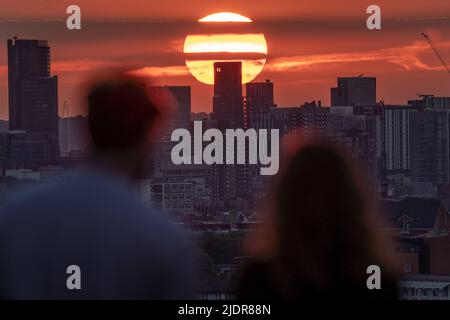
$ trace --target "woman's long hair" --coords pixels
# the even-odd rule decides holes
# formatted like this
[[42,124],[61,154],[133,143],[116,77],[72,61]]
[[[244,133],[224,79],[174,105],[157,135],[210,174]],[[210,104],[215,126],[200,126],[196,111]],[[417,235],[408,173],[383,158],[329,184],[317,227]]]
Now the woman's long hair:
[[290,159],[282,172],[273,195],[271,205],[274,212],[272,224],[272,234],[275,239],[274,251],[277,263],[276,281],[280,287],[280,291],[288,298],[297,296],[302,289],[322,291],[339,287],[365,286],[367,277],[366,268],[370,265],[386,265],[378,251],[380,245],[374,232],[376,227],[370,220],[370,209],[351,167],[344,157],[334,148],[326,144],[316,142],[301,147]]

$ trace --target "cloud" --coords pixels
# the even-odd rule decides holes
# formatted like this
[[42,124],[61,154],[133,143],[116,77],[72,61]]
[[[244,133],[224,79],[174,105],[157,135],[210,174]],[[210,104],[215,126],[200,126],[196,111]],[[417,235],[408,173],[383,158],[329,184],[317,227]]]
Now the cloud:
[[[61,60],[52,62],[52,74],[55,74],[69,72],[86,72],[110,68],[119,68],[123,65],[119,62],[99,60],[79,59],[81,60]],[[137,75],[151,76],[155,77],[162,76],[184,76],[189,74],[187,67],[183,65],[184,66],[174,66],[146,67],[135,69],[131,72]],[[7,65],[0,65],[0,76],[7,76]]]
[[134,70],[131,72],[137,75],[145,76],[160,77],[165,77],[167,76],[172,77],[185,76],[189,74],[189,71],[186,66],[168,66],[164,67],[146,67]]
[[79,72],[92,71],[97,69],[101,69],[119,67],[121,63],[111,61],[83,59],[77,60],[61,60],[52,62],[52,73],[71,72]]
[[[375,50],[320,54],[290,56],[271,59],[265,65],[264,70],[272,72],[296,72],[308,68],[320,67],[321,65],[347,63],[360,62],[386,62],[396,64],[400,66],[405,70],[444,70],[443,65],[432,66],[422,61],[421,56],[425,54],[434,54],[428,44],[423,41],[416,41],[409,45]],[[80,59],[76,60],[57,60],[52,63],[52,73],[77,72],[93,71],[101,69],[120,67],[122,63],[115,61],[107,60],[85,59]],[[189,75],[189,69],[184,65],[175,65],[171,66],[148,66],[133,70],[134,74],[156,77],[177,77]],[[450,51],[450,40],[441,40],[438,45],[434,44],[440,52]],[[5,76],[7,73],[7,66],[0,64],[0,76]]]
[[[265,70],[276,72],[284,72],[295,71],[316,66],[323,64],[332,64],[358,62],[363,62],[382,61],[396,64],[401,66],[406,70],[422,69],[427,70],[443,70],[444,66],[430,66],[423,62],[420,57],[421,54],[430,53],[431,49],[427,43],[417,41],[410,45],[397,47],[357,52],[359,51],[351,52],[310,55],[305,55],[285,57],[276,58],[269,61],[265,66]],[[438,50],[446,49],[450,49],[450,40],[439,42]]]
[[[400,66],[405,70],[445,70],[442,65],[433,66],[429,65],[422,61],[421,56],[425,54],[434,54],[428,44],[422,41],[416,41],[410,45],[380,49],[375,50],[320,54],[308,55],[301,55],[275,58],[268,61],[264,68],[265,71],[276,72],[296,72],[308,68],[316,68],[322,65],[331,64],[362,62],[384,62],[396,64]],[[161,76],[175,77],[189,75],[188,69],[184,66],[147,67],[134,71],[138,74],[158,77]],[[440,41],[438,46],[434,45],[442,52],[450,50],[450,40]]]

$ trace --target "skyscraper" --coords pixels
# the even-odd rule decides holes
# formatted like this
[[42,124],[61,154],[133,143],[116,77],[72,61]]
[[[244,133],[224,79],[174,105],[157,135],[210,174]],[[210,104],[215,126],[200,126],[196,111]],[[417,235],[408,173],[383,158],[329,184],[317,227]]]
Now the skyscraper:
[[50,49],[46,41],[42,40],[27,40],[14,38],[7,41],[8,51],[8,74],[9,96],[9,108],[10,130],[23,130],[29,133],[46,133],[57,141],[58,133],[58,114],[57,77],[50,74]]
[[449,110],[424,109],[423,111],[411,113],[410,118],[410,159],[411,179],[415,182],[425,182],[432,183],[436,185],[443,184],[447,184],[450,182],[449,177],[449,154],[450,156],[449,141],[450,134],[449,127]]
[[257,128],[269,128],[269,117],[270,109],[275,106],[274,102],[273,83],[269,79],[264,82],[247,83],[246,86],[245,117],[245,123],[246,127]]
[[382,110],[383,127],[382,131],[383,135],[383,154],[385,158],[385,167],[386,173],[408,173],[410,169],[409,156],[410,134],[409,128],[410,122],[410,114],[418,111],[418,108],[406,106],[384,106]]
[[377,170],[381,161],[381,156],[379,156],[381,146],[378,145],[379,141],[378,137],[379,115],[376,113],[381,110],[369,110],[368,106],[366,110],[358,110],[363,112],[354,113],[359,107],[338,107],[330,108],[327,118],[327,140],[333,144],[347,151],[351,158],[375,184],[377,181]]
[[[8,54],[9,117],[9,126],[12,131],[20,134],[20,139],[11,139],[9,146],[9,163],[19,167],[37,166],[50,164],[59,156],[58,135],[58,110],[57,77],[50,74],[50,48],[45,40],[27,40],[14,38],[7,40]],[[27,159],[42,159],[31,165]]]
[[[217,121],[219,130],[242,128],[244,127],[244,106],[242,92],[242,62],[214,62],[214,69],[213,119]],[[225,202],[225,208],[232,201],[239,197],[248,195],[247,165],[238,165],[216,164],[211,167],[212,195],[214,202],[221,201]],[[234,154],[237,155],[236,149]]]
[[327,124],[327,111],[329,108],[322,107],[320,102],[313,101],[309,103],[307,102],[301,106],[297,107],[282,107],[273,109],[270,113],[270,124],[271,128],[279,129],[282,144],[283,144],[288,148],[296,147],[305,138],[312,138],[317,137],[324,138],[326,134]]
[[247,107],[249,112],[254,113],[269,112],[270,108],[274,106],[274,90],[273,83],[269,79],[264,82],[254,82],[246,84],[246,91]]
[[244,123],[244,117],[242,89],[242,62],[214,62],[214,86],[213,109],[213,118],[217,120],[220,128],[242,128]]
[[376,103],[376,77],[364,77],[360,76],[358,77],[340,77],[337,79],[338,85],[337,87],[331,89],[331,106],[374,106]]

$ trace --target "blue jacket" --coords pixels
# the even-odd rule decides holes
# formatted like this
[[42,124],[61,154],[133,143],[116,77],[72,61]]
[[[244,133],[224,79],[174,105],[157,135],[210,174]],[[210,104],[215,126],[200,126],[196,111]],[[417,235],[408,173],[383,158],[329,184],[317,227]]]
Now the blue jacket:
[[[143,204],[125,180],[96,171],[81,171],[59,181],[49,182],[39,186],[30,187],[15,194],[1,206],[0,217],[0,298],[7,299],[183,299],[192,297],[192,270],[189,248],[182,232],[161,212]],[[71,275],[78,277],[80,288],[69,288],[66,282],[77,283]],[[79,266],[80,272],[68,271],[68,266]]]

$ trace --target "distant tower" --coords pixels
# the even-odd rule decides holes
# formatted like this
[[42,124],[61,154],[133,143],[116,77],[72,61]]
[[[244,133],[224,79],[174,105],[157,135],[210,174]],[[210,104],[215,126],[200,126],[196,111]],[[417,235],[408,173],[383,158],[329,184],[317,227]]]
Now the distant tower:
[[63,109],[62,114],[62,131],[61,133],[62,137],[60,137],[61,141],[60,140],[60,145],[63,146],[61,152],[66,154],[70,153],[71,149],[71,128],[70,109],[69,105],[67,101],[64,101]]
[[337,79],[338,86],[334,88],[331,88],[331,106],[376,106],[376,77],[363,77],[362,75],[357,77],[341,77]]
[[9,154],[11,159],[9,158],[11,167],[37,167],[44,165],[52,164],[59,155],[58,126],[58,98],[57,77],[50,74],[50,49],[46,40],[28,40],[15,38],[7,40],[8,58],[9,119],[9,127],[14,133],[11,137]]
[[16,37],[7,41],[8,51],[8,75],[9,97],[9,117],[11,130],[23,130],[30,133],[46,133],[57,141],[58,134],[57,81],[57,76],[50,76],[50,49],[46,41],[42,40],[31,40],[17,39]]
[[246,84],[245,116],[245,126],[252,128],[269,128],[269,117],[270,109],[275,106],[274,102],[273,83],[269,79],[264,82],[254,82]]
[[[213,109],[213,119],[217,120],[219,129],[223,131],[229,129],[244,128],[244,100],[242,94],[242,62],[214,62],[214,86]],[[211,170],[212,178],[212,197],[214,202],[220,201],[224,201],[225,207],[232,206],[231,204],[236,198],[248,196],[248,165],[229,165],[223,164],[221,165],[213,165]],[[235,155],[238,153],[235,148]]]
[[220,128],[242,128],[244,124],[244,108],[242,92],[242,62],[214,62],[214,86],[213,109],[213,118],[217,120]]

